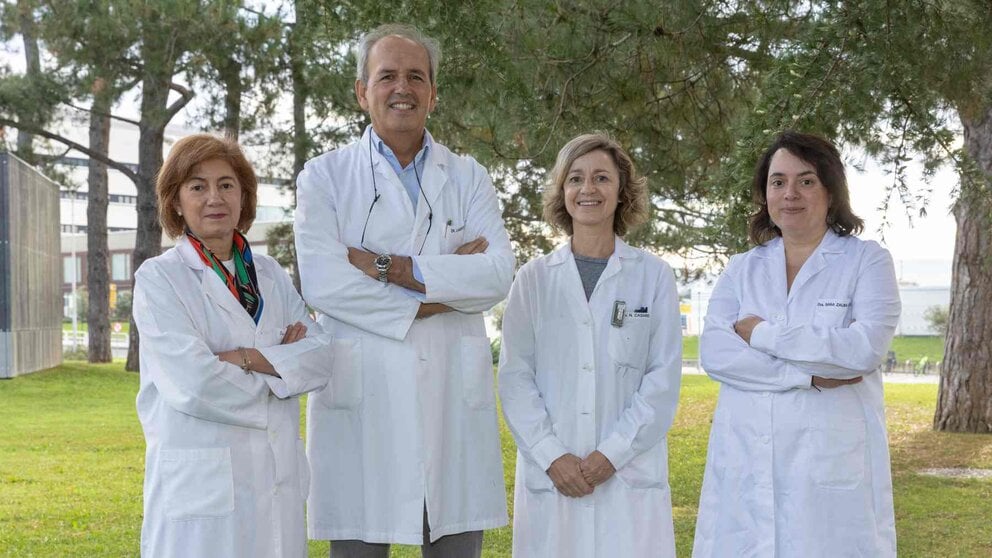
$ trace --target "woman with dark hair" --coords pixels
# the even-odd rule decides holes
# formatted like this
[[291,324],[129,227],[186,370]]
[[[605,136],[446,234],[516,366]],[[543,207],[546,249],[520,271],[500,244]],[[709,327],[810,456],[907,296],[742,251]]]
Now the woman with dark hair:
[[621,236],[646,218],[647,185],[620,144],[602,134],[588,134],[573,139],[560,150],[544,200],[544,218],[555,228],[569,234],[569,241],[552,253],[529,262],[516,275],[505,310],[499,372],[499,391],[505,417],[517,443],[513,554],[516,558],[647,556],[674,556],[674,539],[667,462],[667,433],[675,414],[681,374],[681,329],[674,275],[669,265],[653,255],[626,245]]
[[235,142],[203,134],[181,138],[172,148],[157,178],[159,217],[165,231],[177,240],[175,247],[143,263],[135,275],[134,318],[140,333],[140,387],[136,404],[147,443],[141,552],[142,557],[238,557],[305,556],[307,551],[304,512],[310,471],[300,438],[298,394],[325,386],[330,373],[330,340],[309,317],[305,307],[285,271],[271,257],[253,253],[244,235],[254,221],[257,179],[252,168]]
[[721,387],[711,431],[693,550],[694,557],[759,556],[805,557],[896,556],[892,492],[881,377],[876,371],[889,347],[900,313],[899,295],[891,255],[876,243],[855,238],[864,225],[851,209],[844,168],[838,151],[830,142],[812,135],[786,131],[767,149],[757,165],[751,193],[757,208],[750,221],[750,237],[756,248],[731,258],[710,298],[700,346],[701,366]]

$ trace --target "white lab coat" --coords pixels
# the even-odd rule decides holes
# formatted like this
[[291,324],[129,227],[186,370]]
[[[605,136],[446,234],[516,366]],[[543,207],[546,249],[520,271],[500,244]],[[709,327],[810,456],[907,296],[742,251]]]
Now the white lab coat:
[[[674,275],[667,263],[616,238],[615,249],[588,302],[568,243],[549,254],[528,263],[518,272],[505,310],[499,374],[499,389],[504,415],[517,443],[513,554],[516,558],[649,557],[675,556],[674,539],[668,472],[667,433],[675,415],[681,378],[681,327]],[[559,494],[546,471],[554,460],[569,452],[583,459],[597,449],[606,456],[618,472],[586,497],[572,498]],[[615,301],[626,302],[626,315],[620,327],[610,325]]]
[[[890,344],[901,311],[891,255],[875,242],[838,236],[829,230],[787,291],[783,242],[780,237],[730,260],[711,297],[699,348],[703,369],[721,385],[710,438],[694,543],[694,557],[802,557],[895,556],[896,546],[889,457],[884,414],[882,379],[876,370]],[[810,388],[811,375],[833,378],[864,377],[862,383],[819,391]],[[767,320],[753,330],[750,347],[732,330],[734,321],[752,314]]]
[[[311,539],[355,539],[379,543],[422,544],[425,502],[433,541],[444,535],[499,527],[507,523],[504,483],[494,395],[492,359],[482,314],[507,295],[515,259],[502,220],[496,194],[487,172],[471,157],[455,155],[439,143],[433,143],[420,180],[429,205],[421,197],[415,213],[409,195],[389,163],[369,145],[368,128],[360,141],[310,160],[299,177],[295,232],[304,299],[319,312],[319,322],[334,335],[335,372],[328,389],[310,396],[308,403],[308,450],[314,475],[308,506],[308,528]],[[440,302],[458,310],[415,321],[420,302],[402,287],[370,278],[348,262],[347,247],[359,247],[365,220],[369,219],[364,243],[371,251],[413,256],[424,246],[418,261],[426,287],[425,302]],[[481,235],[490,242],[485,254],[453,255],[454,249]],[[372,171],[381,197],[370,214],[373,195]]]
[[[140,389],[135,403],[147,443],[141,547],[142,557],[239,558],[301,557],[307,555],[304,512],[309,472],[299,432],[299,406],[296,394],[325,386],[329,374],[330,340],[310,318],[284,270],[268,256],[253,255],[264,308],[258,327],[212,269],[205,267],[192,245],[182,236],[175,247],[143,264],[135,275],[134,318],[140,333]],[[255,373],[246,374],[237,366],[220,361],[214,354],[240,347],[257,348],[281,375],[282,379]],[[284,327],[298,320],[308,326],[307,338],[292,344],[279,345]]]

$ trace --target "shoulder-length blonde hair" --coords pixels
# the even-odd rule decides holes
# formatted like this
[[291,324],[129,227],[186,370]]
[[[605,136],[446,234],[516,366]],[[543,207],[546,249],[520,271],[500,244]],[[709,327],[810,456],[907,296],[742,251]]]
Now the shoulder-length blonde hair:
[[241,188],[241,211],[237,226],[239,232],[246,233],[255,219],[257,198],[257,178],[252,166],[248,161],[237,142],[226,138],[221,138],[208,134],[196,134],[182,138],[175,142],[157,176],[156,191],[159,219],[164,231],[173,239],[184,233],[185,222],[176,209],[178,203],[180,187],[190,178],[196,166],[206,161],[218,159],[227,162],[233,169]]
[[616,165],[619,175],[618,206],[614,217],[613,228],[615,234],[622,237],[631,229],[645,222],[648,216],[648,198],[647,179],[637,174],[633,161],[620,144],[603,132],[579,135],[565,144],[559,152],[551,174],[550,181],[543,194],[543,218],[553,229],[563,231],[570,237],[573,233],[572,219],[566,209],[564,195],[564,183],[575,160],[593,151],[600,150],[608,154]]

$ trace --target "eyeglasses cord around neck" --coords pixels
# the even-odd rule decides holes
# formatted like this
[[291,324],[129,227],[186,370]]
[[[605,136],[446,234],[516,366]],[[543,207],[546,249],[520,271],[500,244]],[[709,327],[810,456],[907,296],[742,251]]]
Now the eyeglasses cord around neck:
[[[368,144],[369,148],[369,155],[370,173],[372,177],[374,196],[369,208],[365,223],[364,224],[360,244],[361,248],[369,252],[378,253],[366,247],[364,243],[368,225],[372,212],[381,195],[378,192],[373,162],[372,145],[372,136],[370,131]],[[428,228],[417,255],[421,255],[432,227],[433,213],[433,209],[424,192],[417,167],[415,155],[413,162],[413,168],[420,193],[428,207]]]

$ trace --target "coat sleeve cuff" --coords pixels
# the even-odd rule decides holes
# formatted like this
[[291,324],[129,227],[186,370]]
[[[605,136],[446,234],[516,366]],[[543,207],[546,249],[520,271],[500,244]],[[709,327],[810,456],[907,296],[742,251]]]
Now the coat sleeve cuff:
[[812,389],[812,375],[806,372],[801,370],[795,365],[787,362],[785,368],[785,373],[790,381],[794,382],[794,387],[801,389]]
[[544,438],[533,447],[529,453],[534,460],[544,471],[548,470],[553,461],[569,452],[567,449],[556,436],[552,434]]
[[631,443],[616,432],[601,442],[597,450],[607,458],[616,470],[619,470],[627,464],[634,456]]
[[318,365],[313,356],[304,356],[318,350],[326,353],[329,340],[327,336],[308,337],[308,338],[289,344],[281,344],[257,349],[270,363],[280,377],[262,375],[272,392],[281,399],[297,395],[323,387],[328,382],[330,362],[326,362],[326,367]]
[[[422,284],[425,284],[424,278],[417,262],[417,256],[411,257],[412,265],[412,274],[414,279]],[[426,300],[426,294],[410,289],[405,289],[408,295],[422,303]]]
[[276,397],[280,399],[286,399],[295,395],[290,389],[286,382],[281,378],[265,374],[261,374],[262,378],[269,387],[269,388]]
[[750,341],[750,346],[755,349],[772,356],[776,356],[774,350],[775,340],[778,334],[778,326],[767,321],[761,321],[752,331]]

